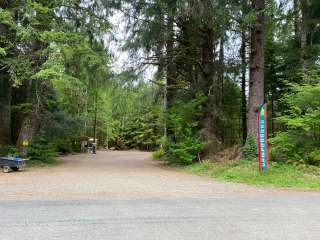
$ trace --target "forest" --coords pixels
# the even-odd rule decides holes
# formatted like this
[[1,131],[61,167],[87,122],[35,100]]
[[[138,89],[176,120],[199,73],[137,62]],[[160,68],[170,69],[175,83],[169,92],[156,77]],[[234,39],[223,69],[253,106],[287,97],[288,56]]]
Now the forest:
[[[257,159],[258,122],[257,109],[261,104],[268,103],[268,131],[271,162],[320,166],[320,0],[314,0],[0,0],[0,143],[1,155],[18,154],[34,160],[50,162],[59,154],[66,154],[80,151],[80,140],[90,137],[98,139],[99,149],[135,149],[153,151],[156,157],[173,164],[187,165],[207,159],[216,159],[229,149],[237,149],[234,158]],[[115,67],[120,58],[124,60],[121,67]]]

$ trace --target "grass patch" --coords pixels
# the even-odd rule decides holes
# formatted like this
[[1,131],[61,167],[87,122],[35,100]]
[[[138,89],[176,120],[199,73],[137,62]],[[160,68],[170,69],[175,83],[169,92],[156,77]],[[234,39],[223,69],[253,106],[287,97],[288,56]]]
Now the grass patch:
[[298,166],[275,163],[269,164],[269,171],[265,173],[260,173],[257,162],[248,161],[242,160],[242,161],[223,163],[214,163],[206,161],[188,166],[184,168],[187,172],[193,173],[199,175],[208,176],[219,180],[233,182],[244,183],[253,185],[281,187],[308,189],[316,189],[320,190],[320,168],[302,165],[303,166]]

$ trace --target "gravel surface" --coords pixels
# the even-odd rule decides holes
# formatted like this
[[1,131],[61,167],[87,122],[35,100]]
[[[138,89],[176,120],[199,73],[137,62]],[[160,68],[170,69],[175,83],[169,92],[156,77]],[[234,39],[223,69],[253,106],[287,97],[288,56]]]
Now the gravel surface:
[[196,176],[176,170],[162,167],[155,161],[150,160],[150,154],[136,151],[124,151],[122,152],[99,152],[95,155],[74,155],[62,158],[63,164],[47,168],[31,168],[26,171],[6,174],[0,173],[0,240],[15,239],[69,239],[140,239],[190,240],[223,239],[305,239],[316,240],[320,239],[320,193],[268,188],[261,188],[239,184],[218,182],[207,178]]

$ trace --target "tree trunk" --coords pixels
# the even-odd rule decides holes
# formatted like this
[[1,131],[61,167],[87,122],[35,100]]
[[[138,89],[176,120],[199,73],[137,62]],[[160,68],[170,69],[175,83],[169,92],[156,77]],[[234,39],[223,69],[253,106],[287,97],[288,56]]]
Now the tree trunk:
[[246,57],[246,34],[244,29],[242,32],[242,42],[240,51],[241,63],[241,111],[242,131],[242,143],[245,144],[247,137],[247,108],[246,89],[246,72],[247,68]]
[[[26,154],[26,146],[24,143],[30,144],[34,138],[38,131],[40,127],[40,119],[43,108],[43,97],[47,87],[44,81],[38,79],[34,81],[29,80],[27,86],[30,88],[27,88],[25,94],[29,91],[33,91],[32,84],[35,84],[35,91],[33,96],[33,108],[22,121],[22,125],[17,140],[16,145],[20,152]],[[32,42],[29,54],[29,56],[33,63],[32,67],[34,73],[40,70],[41,65],[46,61],[48,55],[39,55],[38,51],[46,48],[47,44],[43,43],[38,39],[34,39]],[[40,28],[40,26],[37,27]]]
[[275,123],[274,118],[276,117],[275,114],[275,110],[274,106],[275,102],[274,94],[272,92],[271,99],[271,134],[273,135],[275,131]]
[[224,32],[222,32],[222,35],[220,39],[219,54],[219,75],[218,79],[220,87],[219,96],[219,105],[221,106],[223,103],[224,84],[224,49],[224,44],[225,40],[224,36]]
[[[0,149],[6,145],[11,144],[11,112],[12,90],[11,86],[10,77],[7,66],[6,61],[3,61],[3,56],[0,56],[1,61],[0,62]],[[6,57],[11,57],[14,51],[14,44],[10,44],[13,40],[14,33],[12,28],[8,27],[8,25],[0,21],[0,31],[1,35],[0,40],[0,47],[5,48],[7,53]],[[0,9],[6,9],[10,3],[6,1],[0,1]]]
[[11,144],[11,88],[8,74],[5,72],[1,71],[0,74],[0,127],[0,148],[6,145]]
[[301,36],[300,40],[301,48],[301,61],[303,70],[306,70],[308,64],[306,50],[307,52],[307,33],[308,35],[307,26],[307,19],[306,12],[304,8],[305,8],[305,5],[303,9],[302,7],[302,14],[301,31]]
[[96,87],[96,90],[94,98],[94,118],[93,129],[93,133],[94,143],[96,143],[97,135],[97,122],[98,106],[98,90]]
[[167,63],[166,71],[167,87],[167,105],[169,109],[173,106],[174,102],[175,89],[176,81],[175,71],[174,60],[174,55],[173,50],[174,52],[174,12],[173,8],[176,6],[172,6],[172,11],[168,13],[167,26],[167,33],[168,35],[166,41],[166,49],[167,57],[166,55]]
[[264,10],[265,6],[265,0],[252,0],[252,6],[254,10],[258,12],[258,16],[255,22],[252,27],[251,32],[251,42],[250,65],[250,70],[249,93],[249,108],[248,125],[248,129],[253,136],[257,143],[258,137],[258,121],[257,114],[258,108],[264,101],[264,44],[265,22]]
[[[223,108],[224,88],[224,73],[225,69],[224,60],[224,42],[225,42],[223,26],[222,28],[220,40],[219,49],[219,63],[218,74],[217,81],[218,79],[217,86],[217,90],[219,91],[215,91],[215,95],[216,95],[215,99],[216,104],[216,108],[222,109]],[[225,132],[223,128],[223,126],[219,126],[219,130],[216,132],[217,136],[217,138],[221,141],[221,145],[225,143]]]
[[300,41],[301,22],[300,19],[300,4],[299,0],[293,0],[293,11],[294,29],[295,39],[297,43]]
[[38,117],[36,116],[35,112],[31,112],[33,113],[29,113],[27,117],[24,119],[19,135],[16,145],[20,152],[26,154],[26,149],[27,145],[23,144],[25,143],[30,144],[38,131],[40,125],[40,121]]
[[216,105],[215,96],[213,90],[217,91],[216,85],[213,80],[213,27],[213,8],[211,0],[201,0],[204,14],[203,19],[204,24],[202,30],[201,57],[202,75],[201,84],[203,92],[207,98],[206,102],[203,105],[203,119],[201,123],[201,137],[204,141],[208,143],[204,153],[207,157],[208,156],[215,153],[218,149],[219,144],[216,135]]
[[27,114],[27,115],[22,122],[22,124],[16,144],[16,145],[20,152],[26,154],[26,150],[27,145],[24,143],[30,144],[34,138],[38,131],[40,127],[40,119],[42,111],[42,99],[44,91],[44,87],[39,81],[37,82],[36,83],[36,87],[35,98],[33,106],[33,110]]
[[[166,106],[167,110],[170,110],[174,105],[174,101],[176,89],[176,71],[174,57],[174,42],[175,44],[174,35],[174,18],[176,10],[176,3],[177,2],[173,1],[169,5],[169,9],[167,17],[167,23],[166,28],[167,26],[166,48],[166,102]],[[173,138],[173,133],[174,135],[173,128],[172,130],[169,122],[167,122],[166,127],[167,127],[166,134],[168,137]]]
[[[224,79],[225,65],[224,60],[225,62],[225,54],[224,50],[225,42],[225,30],[229,23],[225,20],[228,18],[226,18],[219,20],[221,21],[220,28],[220,33],[219,52],[219,60],[218,79],[218,83],[220,90],[216,91],[217,97],[219,103],[219,107],[222,107],[223,103],[224,89]],[[224,0],[219,0],[218,4],[221,9],[222,9],[222,13],[226,16],[228,15],[228,12],[225,7],[226,5],[226,1]],[[222,136],[220,137],[223,137],[223,133]]]
[[[164,81],[163,94],[163,109],[162,114],[165,116],[167,108],[167,86],[165,77],[166,77],[165,73],[167,72],[165,71],[166,65],[166,56],[163,52],[166,43],[164,37],[164,33],[165,31],[164,26],[166,26],[165,18],[163,14],[163,12],[159,12],[160,26],[159,32],[160,32],[159,36],[160,40],[157,42],[156,47],[155,53],[158,58],[158,66],[157,71],[155,75],[156,80],[160,80],[160,79]],[[165,140],[167,137],[167,119],[164,117],[163,120],[164,120],[163,125],[163,134]]]

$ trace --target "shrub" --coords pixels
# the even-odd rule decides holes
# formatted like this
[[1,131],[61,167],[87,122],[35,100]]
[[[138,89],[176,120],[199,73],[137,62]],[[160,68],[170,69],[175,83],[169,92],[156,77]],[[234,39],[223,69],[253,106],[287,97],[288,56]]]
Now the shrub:
[[0,150],[0,156],[16,157],[20,157],[21,156],[20,152],[13,146],[9,145],[7,146],[6,146]]
[[198,160],[201,153],[204,149],[205,148],[205,144],[198,138],[191,136],[189,136],[184,139],[176,143],[170,142],[167,143],[168,154],[169,162],[181,165],[186,165],[191,164],[197,161]]
[[257,145],[252,134],[253,133],[249,133],[247,137],[246,143],[243,147],[242,150],[243,158],[251,160],[256,158],[257,156]]
[[159,148],[159,149],[153,152],[152,155],[153,159],[158,160],[156,159],[161,159],[165,154],[165,152],[163,148]]
[[286,130],[278,133],[273,138],[269,139],[272,146],[270,153],[271,159],[276,161],[295,162],[304,162],[305,164],[320,165],[320,153],[319,149],[320,145],[319,141],[320,137],[320,83],[313,85],[293,85],[292,88],[293,91],[286,95],[284,102],[288,108],[287,112],[282,117],[277,118],[278,122],[283,124],[286,128]]
[[191,164],[199,159],[199,156],[203,151],[206,145],[205,143],[201,141],[199,134],[200,130],[199,121],[201,117],[201,107],[206,98],[205,96],[199,94],[193,99],[186,103],[186,102],[179,101],[169,110],[167,118],[167,123],[172,133],[168,138],[164,145],[166,153],[166,160],[173,164],[186,165]]
[[316,149],[318,150],[315,150],[309,153],[306,159],[306,163],[311,164],[309,165],[313,165],[320,166],[320,150]]
[[55,148],[47,142],[45,138],[43,137],[41,133],[32,141],[32,142],[28,148],[28,157],[33,161],[37,161],[50,164],[55,162],[55,158],[56,154]]
[[53,144],[57,147],[54,147],[57,149],[58,153],[62,154],[66,154],[75,152],[77,149],[76,150],[70,139],[58,139],[56,140],[55,140]]

